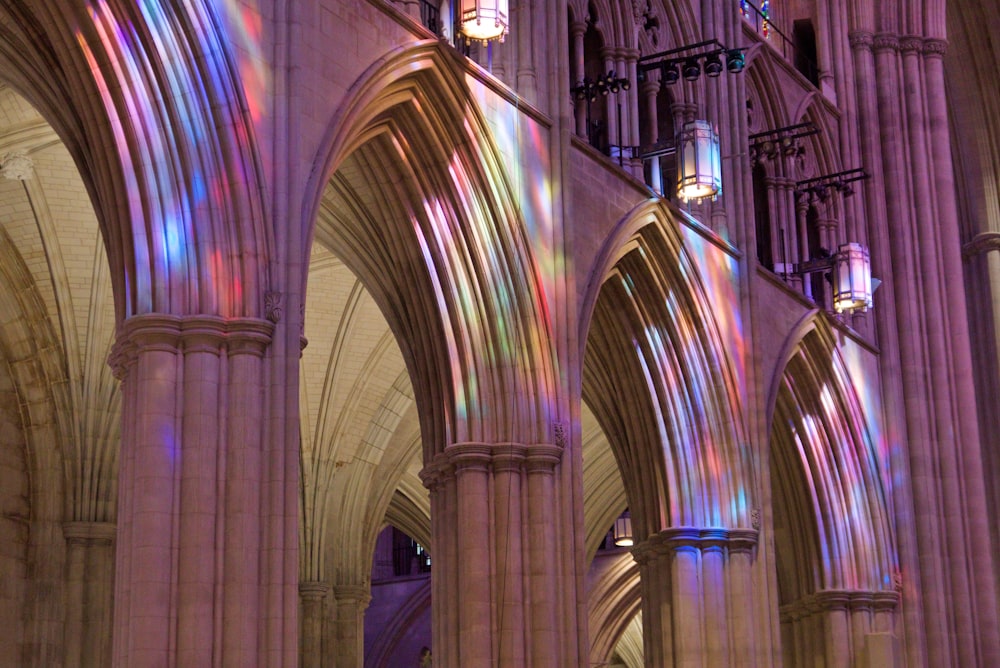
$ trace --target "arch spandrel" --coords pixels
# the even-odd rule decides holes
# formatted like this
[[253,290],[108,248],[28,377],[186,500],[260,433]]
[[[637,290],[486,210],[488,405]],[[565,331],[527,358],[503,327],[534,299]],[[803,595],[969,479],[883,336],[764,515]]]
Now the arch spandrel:
[[671,527],[749,527],[756,490],[752,460],[744,430],[742,400],[744,384],[740,357],[742,332],[733,281],[734,263],[726,258],[729,251],[698,228],[683,232],[676,216],[663,203],[651,202],[641,205],[616,227],[591,274],[581,321],[581,341],[587,342],[583,396],[605,430],[622,470],[637,540]]
[[[534,205],[520,203],[502,150],[520,151],[521,143],[494,136],[497,126],[487,121],[479,99],[483,92],[470,89],[465,65],[437,42],[426,42],[377,63],[355,84],[331,129],[318,162],[326,166],[315,182],[322,199],[307,203],[307,218],[318,221],[314,236],[347,263],[374,296],[402,347],[420,409],[427,459],[450,442],[552,442],[555,382],[551,345],[552,319],[534,247],[541,239],[527,224],[525,210]],[[322,207],[323,216],[312,216],[315,207]]]

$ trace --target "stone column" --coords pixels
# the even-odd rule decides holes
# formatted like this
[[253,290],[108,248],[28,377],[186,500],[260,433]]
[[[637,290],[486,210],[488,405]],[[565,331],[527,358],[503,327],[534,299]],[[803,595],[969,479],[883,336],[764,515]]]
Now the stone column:
[[516,87],[519,93],[526,99],[534,103],[538,101],[536,64],[536,45],[539,33],[533,20],[533,3],[529,0],[513,0],[510,4],[511,20],[514,24],[512,37],[516,42]]
[[753,595],[746,589],[751,582],[747,558],[756,543],[757,531],[750,529],[717,529],[675,528],[663,530],[636,546],[632,552],[639,565],[641,578],[645,665],[651,668],[665,666],[741,665],[753,666],[756,659],[752,652],[739,653],[736,648],[753,649],[755,625],[752,619],[754,607],[748,603]]
[[[582,21],[575,21],[570,24],[570,34],[572,53],[571,71],[572,81],[571,87],[581,84],[585,77],[585,61],[584,38],[586,30],[586,23]],[[589,130],[587,126],[587,107],[589,101],[574,98],[574,108],[576,127],[576,135],[589,140]]]
[[327,583],[319,581],[304,581],[299,584],[300,610],[300,668],[321,668],[323,655],[322,639],[323,629],[324,603],[330,588]]
[[421,474],[430,489],[434,554],[433,589],[433,628],[435,664],[468,668],[541,668],[570,665],[575,627],[561,620],[559,577],[563,570],[558,557],[558,535],[554,532],[559,523],[555,473],[563,449],[548,445],[462,443],[449,446]]
[[111,523],[77,521],[64,523],[63,532],[67,543],[66,574],[67,594],[65,632],[66,653],[64,666],[71,667],[104,666],[110,664],[114,571],[114,547],[115,525]]
[[[646,122],[644,126],[640,128],[640,144],[646,146],[652,146],[661,140],[658,134],[658,96],[661,86],[657,73],[648,72],[646,79],[639,84],[638,89],[639,99],[645,110]],[[650,159],[649,185],[662,196],[664,192],[660,157]]]
[[[295,562],[294,546],[284,546],[287,519],[270,499],[297,483],[296,472],[280,468],[284,444],[265,441],[268,430],[265,352],[271,342],[272,322],[254,319],[149,314],[130,318],[120,328],[112,363],[123,386],[123,420],[118,519],[113,665],[174,666],[241,666],[266,664],[280,648],[270,648],[275,615],[283,615],[265,604],[294,597],[296,582],[273,581],[274,561]],[[294,612],[284,623],[295,625]],[[294,570],[284,566],[280,571],[286,575]]]
[[[829,668],[848,668],[852,666],[897,666],[896,638],[894,634],[895,616],[899,601],[898,592],[845,589],[830,589],[817,592],[782,607],[781,613],[784,630],[791,647],[785,647],[785,656],[796,665],[823,665]],[[875,656],[879,659],[877,663],[870,663]]]
[[360,668],[364,663],[364,613],[371,599],[369,587],[365,585],[334,585],[333,590],[333,597],[335,605],[335,616],[334,621],[336,646],[331,653],[335,658],[335,668]]

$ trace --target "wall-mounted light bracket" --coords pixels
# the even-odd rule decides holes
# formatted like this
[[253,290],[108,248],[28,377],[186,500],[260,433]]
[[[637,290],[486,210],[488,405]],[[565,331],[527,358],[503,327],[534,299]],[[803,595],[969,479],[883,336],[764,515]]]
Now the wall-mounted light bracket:
[[836,191],[846,196],[852,195],[854,191],[850,184],[871,177],[861,167],[812,178],[796,182],[795,191],[797,195],[814,195],[821,201],[826,201],[831,191]]
[[592,102],[598,97],[629,90],[631,85],[629,79],[618,76],[616,72],[610,71],[605,75],[601,75],[595,80],[587,77],[570,89],[576,100]]
[[694,81],[703,73],[712,78],[719,77],[724,70],[734,74],[741,72],[745,66],[745,48],[728,48],[717,40],[713,39],[659,52],[638,58],[637,69],[639,80],[644,80],[648,72],[660,70],[660,82],[670,85],[676,83],[682,76],[687,81]]
[[772,160],[780,155],[793,156],[802,155],[805,150],[800,141],[802,138],[817,134],[821,131],[812,121],[756,133],[749,136],[749,150],[751,162],[755,164],[767,160]]

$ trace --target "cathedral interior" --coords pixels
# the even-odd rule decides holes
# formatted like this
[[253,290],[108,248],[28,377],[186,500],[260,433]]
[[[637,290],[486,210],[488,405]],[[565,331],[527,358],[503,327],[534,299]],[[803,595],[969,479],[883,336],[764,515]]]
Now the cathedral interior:
[[988,0],[52,0],[0,0],[0,648],[0,666],[287,666],[352,668],[925,667],[1000,666],[1000,11]]

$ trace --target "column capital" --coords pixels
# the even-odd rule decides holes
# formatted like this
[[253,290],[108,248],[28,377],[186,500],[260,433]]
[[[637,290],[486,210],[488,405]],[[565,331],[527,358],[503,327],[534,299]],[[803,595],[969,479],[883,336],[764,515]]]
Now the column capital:
[[636,545],[632,551],[634,559],[641,564],[679,550],[724,550],[730,553],[744,553],[754,549],[758,540],[758,530],[746,528],[729,529],[718,527],[705,528],[691,527],[676,527],[662,530]]
[[906,35],[899,38],[899,50],[905,54],[919,52],[923,50],[924,40],[922,37],[914,35]]
[[874,52],[898,51],[900,47],[899,38],[897,35],[890,33],[876,33],[874,36]]
[[848,35],[850,47],[855,50],[864,50],[871,51],[874,44],[875,34],[869,31],[862,31],[851,31]]
[[899,605],[901,597],[899,591],[888,590],[872,592],[872,606],[875,611],[894,611]]
[[116,533],[116,524],[109,522],[85,521],[69,521],[62,524],[64,539],[70,544],[95,545],[110,545],[114,540]]
[[363,608],[367,607],[371,599],[369,588],[364,585],[334,585],[332,588],[334,598],[337,603],[353,603],[358,605]]
[[[640,83],[639,88],[641,94],[645,97],[652,97],[658,94],[661,87],[661,84],[657,73],[656,76],[648,76]],[[649,75],[655,74],[652,71]]]
[[272,339],[274,324],[268,320],[253,318],[226,318],[214,315],[179,316],[170,314],[151,313],[130,317],[119,326],[109,362],[120,380],[140,353],[157,350],[171,353],[186,352],[216,352],[224,349],[230,354],[249,354],[262,357]]
[[1000,233],[996,232],[983,232],[978,234],[971,240],[962,246],[962,252],[963,258],[967,260],[972,257],[979,254],[990,252],[1000,251]]
[[838,610],[859,610],[892,611],[897,608],[899,601],[899,593],[889,590],[880,590],[828,589],[815,592],[782,607],[780,613],[782,617],[792,620],[808,617],[814,614]]
[[494,471],[511,472],[519,472],[525,462],[528,448],[520,444],[508,443],[510,444],[496,444],[492,446],[492,452],[490,462]]
[[923,54],[930,57],[943,58],[948,49],[948,44],[947,40],[936,38],[928,38],[924,40],[923,47]]
[[298,588],[300,596],[303,600],[312,601],[316,601],[324,599],[330,591],[330,585],[323,581],[301,581]]
[[548,444],[537,444],[529,447],[526,452],[526,465],[529,473],[552,473],[561,460],[564,449],[558,445]]
[[494,446],[487,443],[468,442],[451,444],[445,448],[444,453],[447,460],[456,470],[467,469],[487,469],[492,459]]

